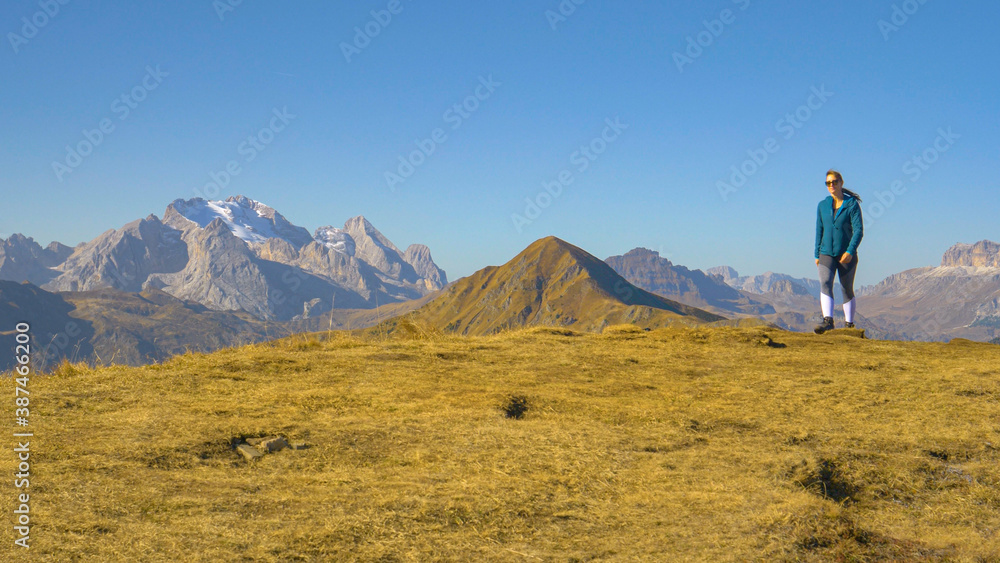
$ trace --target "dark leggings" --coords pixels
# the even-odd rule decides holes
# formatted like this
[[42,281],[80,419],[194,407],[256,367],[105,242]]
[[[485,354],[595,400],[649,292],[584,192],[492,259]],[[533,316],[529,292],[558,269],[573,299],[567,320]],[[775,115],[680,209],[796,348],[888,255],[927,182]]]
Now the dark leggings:
[[821,286],[821,292],[825,295],[832,297],[835,277],[838,276],[842,289],[844,302],[847,302],[854,298],[854,293],[853,288],[858,256],[854,255],[850,263],[846,264],[841,264],[838,259],[832,256],[821,254],[819,258],[819,278]]

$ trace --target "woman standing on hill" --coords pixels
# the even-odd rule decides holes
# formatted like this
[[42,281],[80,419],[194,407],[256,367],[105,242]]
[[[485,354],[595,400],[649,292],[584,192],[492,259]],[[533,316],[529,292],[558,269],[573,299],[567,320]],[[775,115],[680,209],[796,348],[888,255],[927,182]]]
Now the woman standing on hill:
[[858,261],[857,250],[863,236],[863,223],[859,196],[853,192],[843,188],[843,176],[835,170],[829,170],[826,176],[826,185],[830,195],[819,203],[817,211],[815,254],[821,286],[821,307],[824,321],[813,330],[819,335],[834,328],[833,317],[834,304],[833,289],[835,276],[839,276],[843,294],[846,328],[854,328],[854,317],[856,306],[853,284]]

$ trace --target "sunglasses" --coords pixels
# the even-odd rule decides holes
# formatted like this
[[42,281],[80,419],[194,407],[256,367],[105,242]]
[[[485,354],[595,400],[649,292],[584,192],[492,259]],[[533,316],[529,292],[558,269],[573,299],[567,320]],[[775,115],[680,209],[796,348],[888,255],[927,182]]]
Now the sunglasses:
[[828,186],[832,186],[840,182],[837,180],[835,181],[826,181],[826,185]]

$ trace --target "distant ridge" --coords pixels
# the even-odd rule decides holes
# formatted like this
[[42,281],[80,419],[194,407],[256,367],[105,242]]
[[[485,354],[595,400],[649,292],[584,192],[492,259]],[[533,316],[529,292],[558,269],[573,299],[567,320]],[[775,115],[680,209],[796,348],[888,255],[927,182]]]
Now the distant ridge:
[[605,260],[616,272],[635,285],[658,295],[692,306],[728,315],[759,316],[774,313],[775,309],[767,303],[754,299],[730,286],[717,276],[707,275],[700,270],[690,270],[683,266],[673,264],[667,259],[660,256],[658,252],[642,248],[636,248],[623,255],[610,257]]
[[[108,288],[93,291],[52,293],[27,283],[0,281],[0,319],[5,330],[12,329],[17,322],[29,322],[31,335],[34,340],[33,363],[35,369],[44,373],[64,359],[74,362],[139,365],[161,361],[188,350],[206,352],[220,348],[250,343],[288,334],[288,328],[266,324],[248,314],[214,311],[194,302],[177,299],[152,287],[140,293],[130,293]],[[13,333],[0,331],[0,346],[13,345]],[[0,372],[13,367],[13,354],[0,358]]]
[[649,328],[680,323],[693,324],[722,321],[724,317],[652,294],[629,283],[604,262],[581,249],[552,236],[537,240],[505,265],[488,267],[456,282],[442,291],[441,295],[408,316],[415,322],[428,324],[444,331],[473,335],[488,334],[519,327],[536,325],[559,326],[581,331],[596,331],[613,324],[630,323]]
[[[818,280],[807,278],[796,278],[785,274],[770,272],[753,276],[741,276],[734,268],[727,266],[719,266],[706,270],[707,275],[717,277],[731,287],[752,295],[764,295],[769,294],[791,296],[808,295],[818,300],[820,292],[820,285]],[[839,283],[835,283],[835,294],[840,292]]]
[[[373,325],[389,317],[411,311],[433,298],[434,293],[417,300],[384,305],[377,309],[334,309],[315,316],[289,321],[262,321],[245,312],[216,311],[190,300],[182,300],[154,288],[147,288],[141,292],[124,292],[110,287],[91,291],[51,293],[32,284],[0,280],[0,349],[14,350],[15,325],[28,321],[33,342],[33,367],[40,372],[47,372],[64,360],[95,365],[110,364],[142,365],[162,361],[187,351],[202,352],[268,340],[301,332],[358,329]],[[14,367],[15,354],[0,355],[0,373]]]

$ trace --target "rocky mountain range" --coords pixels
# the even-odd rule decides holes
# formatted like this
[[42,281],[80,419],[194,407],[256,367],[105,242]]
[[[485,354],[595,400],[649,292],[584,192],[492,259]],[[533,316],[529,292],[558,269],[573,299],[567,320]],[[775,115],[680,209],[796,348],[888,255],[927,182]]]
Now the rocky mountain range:
[[604,261],[629,282],[645,290],[687,305],[704,309],[728,316],[762,316],[776,312],[773,306],[732,287],[717,276],[709,275],[699,270],[690,270],[683,266],[673,264],[667,259],[660,256],[658,252],[642,248],[636,248],[623,255],[609,257]]
[[[742,293],[758,301],[769,304],[774,310],[762,317],[768,321],[788,330],[809,331],[820,321],[819,306],[820,286],[818,280],[798,278],[785,274],[772,272],[756,275],[742,276],[730,266],[721,266],[707,270],[708,274]],[[837,303],[841,301],[839,284],[835,284],[834,293]]]
[[72,254],[73,249],[54,241],[44,249],[31,238],[20,234],[15,234],[4,240],[0,238],[0,280],[28,281],[36,285],[43,285],[51,280],[59,274],[54,268],[66,260]]
[[[704,272],[671,263],[654,251],[639,248],[603,261],[553,236],[535,242],[505,265],[488,267],[450,285],[425,245],[412,245],[401,251],[361,215],[348,220],[342,228],[323,226],[311,233],[260,202],[239,195],[223,201],[178,200],[170,204],[161,219],[152,214],[72,248],[56,242],[44,247],[20,234],[0,241],[0,281],[0,298],[0,346],[12,343],[14,323],[28,319],[43,362],[74,360],[139,364],[159,361],[185,351],[205,351],[307,331],[357,329],[378,325],[388,330],[407,321],[459,334],[489,334],[520,326],[547,325],[594,332],[612,324],[629,323],[648,328],[677,324],[730,324],[753,318],[792,330],[809,331],[819,319],[818,282],[771,272],[747,277],[724,265]],[[875,338],[945,340],[957,337],[986,341],[1000,339],[1000,244],[985,240],[974,244],[957,244],[946,251],[939,266],[902,271],[873,286],[859,288],[859,325]]]
[[[818,279],[798,278],[784,274],[772,272],[750,276],[741,276],[734,268],[727,266],[719,266],[706,270],[707,275],[720,277],[722,281],[731,287],[750,294],[757,295],[769,294],[810,295],[818,300],[820,292],[820,285]],[[835,284],[835,290],[839,292],[839,284]]]
[[222,201],[176,200],[167,207],[162,220],[154,215],[130,223],[71,249],[56,242],[44,249],[30,239],[17,234],[3,242],[0,258],[0,279],[31,282],[49,291],[76,292],[110,288],[132,293],[152,289],[220,311],[244,311],[261,320],[289,320],[307,318],[334,309],[362,309],[417,299],[446,286],[447,275],[435,264],[426,245],[412,245],[402,252],[361,215],[348,220],[342,229],[326,226],[312,233],[289,222],[275,209],[241,195]]
[[[390,332],[402,322],[415,323],[446,332],[474,335],[490,334],[512,328],[539,325],[563,327],[577,331],[598,331],[610,325],[627,323],[649,328],[678,324],[730,324],[724,317],[649,293],[623,279],[610,266],[577,247],[551,236],[537,241],[503,266],[486,268],[422,298],[360,310],[335,309],[304,318],[279,321],[262,320],[244,311],[217,311],[191,299],[180,299],[147,284],[139,293],[110,288],[53,293],[28,283],[0,281],[0,318],[4,327],[29,320],[36,350],[36,367],[43,370],[62,360],[139,365],[159,361],[186,351],[206,352],[223,347],[256,342],[300,332],[366,328],[377,324]],[[214,237],[219,245],[236,245],[226,234],[232,232],[214,219],[207,228],[193,233]],[[369,256],[385,253],[391,261],[389,242],[371,237],[381,245],[367,250]],[[158,222],[137,223],[134,232],[156,231]],[[0,333],[0,346],[12,344],[14,333]],[[8,358],[0,357],[0,370],[11,368]]]
[[862,288],[859,292],[859,302],[870,321],[902,339],[925,340],[942,340],[959,337],[975,340],[991,340],[1000,335],[1000,244],[985,240],[974,244],[956,244],[945,252],[939,266],[912,269],[890,276],[878,284]]
[[[820,319],[818,312],[819,281],[796,278],[783,274],[770,272],[754,276],[740,276],[736,270],[727,266],[716,267],[704,272],[673,264],[651,250],[636,248],[622,256],[609,257],[606,262],[631,283],[663,297],[733,318],[755,318],[789,330],[810,331]],[[872,335],[883,337],[884,333],[868,327]]]

